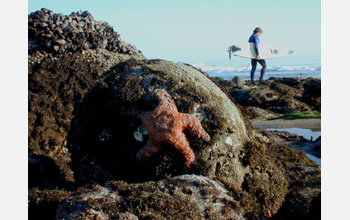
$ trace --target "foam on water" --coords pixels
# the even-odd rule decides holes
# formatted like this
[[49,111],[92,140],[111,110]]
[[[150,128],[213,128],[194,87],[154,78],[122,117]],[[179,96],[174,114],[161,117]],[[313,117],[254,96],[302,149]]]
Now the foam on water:
[[[282,66],[268,66],[265,75],[265,79],[272,77],[295,77],[308,78],[306,77],[321,78],[321,65],[284,65]],[[202,63],[198,63],[193,65],[205,72],[212,77],[220,77],[225,79],[230,80],[235,76],[239,76],[246,80],[250,79],[250,73],[251,67],[249,66],[232,67],[222,66],[207,65]],[[256,72],[256,77],[259,77],[260,71],[260,66],[258,65]]]

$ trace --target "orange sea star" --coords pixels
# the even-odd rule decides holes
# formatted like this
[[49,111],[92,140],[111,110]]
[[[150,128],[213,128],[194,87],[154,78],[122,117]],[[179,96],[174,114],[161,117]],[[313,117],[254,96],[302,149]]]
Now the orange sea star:
[[195,161],[195,155],[183,131],[186,130],[194,137],[201,138],[207,141],[210,141],[210,137],[206,131],[203,128],[200,122],[196,117],[189,114],[178,112],[175,102],[169,94],[164,89],[157,89],[153,92],[159,103],[155,110],[144,113],[140,117],[149,134],[149,139],[147,143],[137,154],[137,159],[144,159],[150,157],[161,149],[164,144],[167,144],[174,147],[178,150],[182,152],[186,160],[186,166],[188,167]]

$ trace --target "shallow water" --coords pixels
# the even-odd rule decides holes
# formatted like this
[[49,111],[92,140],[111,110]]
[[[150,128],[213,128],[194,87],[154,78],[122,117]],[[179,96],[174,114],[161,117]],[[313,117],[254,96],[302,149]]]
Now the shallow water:
[[[315,140],[319,137],[321,136],[321,131],[317,130],[313,130],[305,128],[268,128],[265,130],[274,131],[285,131],[296,134],[300,135],[309,140]],[[307,154],[306,153],[307,157],[315,162],[319,165],[321,165],[321,158],[319,158],[311,154],[307,153]],[[308,152],[307,149],[304,149],[307,152]],[[298,149],[301,150],[303,150],[302,149]],[[307,146],[305,147],[307,148]]]
[[319,165],[321,165],[321,158],[319,158],[313,155],[306,153],[307,157],[315,162]]
[[312,140],[316,140],[317,138],[321,136],[321,131],[313,130],[305,128],[268,128],[265,130],[274,131],[286,131],[292,133],[297,134],[304,137],[305,138],[309,140],[312,138]]

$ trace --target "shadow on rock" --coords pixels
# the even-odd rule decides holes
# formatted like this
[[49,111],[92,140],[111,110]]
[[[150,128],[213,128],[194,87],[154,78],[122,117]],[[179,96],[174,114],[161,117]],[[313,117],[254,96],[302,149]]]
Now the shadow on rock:
[[[170,146],[166,148],[167,154],[161,152],[143,163],[136,159],[136,153],[147,143],[147,138],[142,142],[137,141],[133,135],[136,128],[143,124],[141,121],[129,114],[132,110],[145,111],[153,109],[157,103],[148,103],[142,99],[134,103],[134,106],[130,106],[129,103],[125,103],[120,99],[118,91],[111,85],[100,83],[87,92],[82,102],[77,102],[74,107],[73,118],[70,131],[68,135],[68,145],[72,154],[72,161],[71,165],[78,185],[93,182],[103,183],[108,180],[116,179],[123,180],[130,182],[139,182],[163,178],[170,174],[185,173],[184,161],[182,155],[174,150]],[[146,96],[142,93],[142,97]],[[139,109],[141,105],[143,109]]]
[[60,203],[67,199],[72,194],[69,192],[61,189],[41,190],[37,188],[33,188],[29,190],[28,199],[29,200],[28,205],[28,219],[55,219],[57,209]]
[[28,174],[30,177],[28,181],[28,188],[36,187],[45,188],[66,187],[70,187],[72,184],[72,182],[66,180],[65,176],[64,176],[59,168],[56,164],[55,161],[48,157],[41,155],[35,155],[30,152],[28,159]]

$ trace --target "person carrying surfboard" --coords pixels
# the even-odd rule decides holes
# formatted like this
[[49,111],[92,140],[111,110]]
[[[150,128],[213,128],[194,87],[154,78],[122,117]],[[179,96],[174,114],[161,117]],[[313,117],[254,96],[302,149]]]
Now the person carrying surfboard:
[[254,43],[254,48],[256,53],[256,57],[255,59],[251,59],[251,63],[252,67],[250,74],[251,78],[251,83],[255,86],[254,75],[256,68],[258,62],[262,67],[260,75],[260,83],[262,82],[264,74],[266,70],[266,63],[264,59],[260,59],[259,52],[259,44],[260,40],[259,37],[263,32],[261,28],[260,27],[256,27],[253,32],[253,33],[250,37],[248,42],[250,43]]

